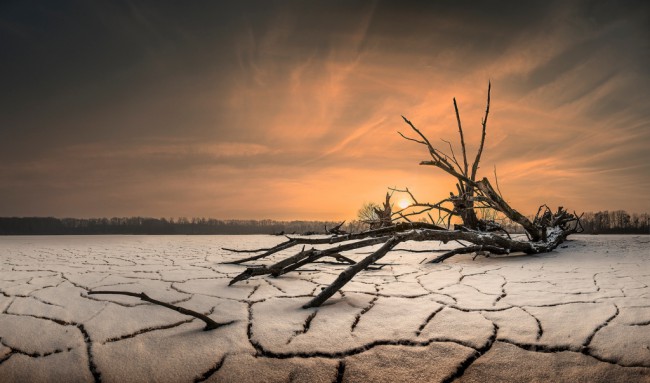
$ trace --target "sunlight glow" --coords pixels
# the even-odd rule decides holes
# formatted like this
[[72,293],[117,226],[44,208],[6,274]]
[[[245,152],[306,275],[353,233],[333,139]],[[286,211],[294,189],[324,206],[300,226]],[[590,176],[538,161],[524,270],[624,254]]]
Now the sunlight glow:
[[398,202],[398,206],[402,209],[404,209],[410,205],[410,202],[407,200],[403,199]]

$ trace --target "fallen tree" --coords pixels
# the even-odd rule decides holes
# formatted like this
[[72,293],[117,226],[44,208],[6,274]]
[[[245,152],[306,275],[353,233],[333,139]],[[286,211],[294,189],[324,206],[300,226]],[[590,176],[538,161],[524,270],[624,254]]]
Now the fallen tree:
[[[408,189],[391,189],[395,192],[407,193],[413,202],[406,208],[393,212],[390,203],[391,194],[387,194],[382,210],[376,209],[377,222],[371,222],[371,229],[357,233],[333,232],[330,237],[320,238],[288,237],[286,241],[271,248],[246,250],[227,250],[239,252],[262,253],[228,263],[240,264],[261,259],[285,250],[302,245],[302,250],[269,266],[263,265],[249,267],[230,281],[230,285],[255,276],[268,275],[277,277],[327,257],[334,258],[337,263],[349,265],[331,284],[302,307],[306,308],[319,306],[338,291],[358,273],[374,264],[401,243],[408,241],[440,241],[444,243],[455,241],[461,246],[433,258],[430,262],[437,263],[457,254],[483,253],[487,254],[508,254],[515,252],[534,254],[552,251],[572,233],[581,232],[580,216],[561,207],[554,212],[545,204],[540,206],[535,217],[531,220],[509,205],[498,190],[498,182],[496,190],[486,177],[476,180],[485,141],[490,102],[491,85],[488,84],[486,112],[483,119],[480,144],[471,167],[467,159],[467,153],[463,130],[456,100],[453,100],[462,151],[462,163],[455,155],[452,144],[448,141],[449,153],[435,148],[424,134],[407,118],[402,118],[415,134],[415,138],[398,132],[404,139],[425,146],[431,159],[420,161],[420,165],[436,167],[457,179],[456,193],[451,192],[449,197],[435,203],[420,203]],[[528,240],[515,240],[494,220],[480,219],[475,212],[480,209],[490,209],[521,225],[527,234]],[[358,262],[340,254],[344,252],[379,245],[382,246]],[[412,217],[428,215],[431,223],[412,222]],[[333,245],[324,249],[315,249],[312,245]],[[452,226],[451,222],[454,217],[462,222]],[[430,212],[438,212],[438,219],[434,220]]]

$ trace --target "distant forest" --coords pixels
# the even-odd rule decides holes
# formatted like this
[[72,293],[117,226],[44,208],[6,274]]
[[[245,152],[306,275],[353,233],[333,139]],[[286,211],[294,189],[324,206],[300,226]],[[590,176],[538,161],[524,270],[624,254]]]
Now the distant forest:
[[156,218],[134,217],[94,218],[84,219],[72,218],[33,217],[0,217],[0,235],[83,235],[116,234],[171,235],[241,234],[325,233],[325,224],[329,229],[337,224],[333,222],[309,221],[242,220],[223,220],[200,218]]
[[[247,234],[324,234],[326,229],[336,226],[337,222],[309,221],[242,220],[223,220],[200,218],[180,218],[176,219],[135,217],[121,218],[92,218],[88,219],[41,217],[0,217],[0,235],[87,235],[110,234],[167,235]],[[650,217],[649,213],[629,214],[622,210],[585,213],[581,220],[586,234],[650,234]],[[367,227],[362,222],[352,221],[343,226],[344,231],[357,232]],[[517,231],[517,226],[505,224],[507,228],[513,232]]]
[[[636,213],[630,214],[623,210],[610,211],[588,212],[582,216],[581,221],[585,234],[650,234],[650,214],[646,213]],[[507,230],[513,232],[520,232],[521,227],[511,222],[504,225]]]

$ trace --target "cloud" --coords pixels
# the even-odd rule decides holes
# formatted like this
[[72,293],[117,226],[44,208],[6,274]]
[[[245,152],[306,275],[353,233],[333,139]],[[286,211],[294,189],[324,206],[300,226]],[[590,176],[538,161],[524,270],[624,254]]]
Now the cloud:
[[68,11],[77,3],[48,4],[37,9],[19,4],[1,16],[0,76],[5,90],[0,97],[0,199],[7,201],[0,214],[26,215],[208,215],[227,218],[352,218],[361,202],[381,199],[386,186],[409,186],[423,199],[438,200],[454,183],[439,171],[416,165],[428,155],[422,146],[400,139],[396,131],[409,132],[400,115],[405,115],[439,147],[448,148],[439,138],[450,140],[460,154],[452,98],[458,101],[471,160],[478,144],[488,79],[493,83],[487,142],[479,175],[491,176],[496,164],[502,189],[524,211],[533,212],[539,203],[559,203],[580,210],[623,208],[632,211],[650,210],[649,184],[650,103],[650,44],[647,39],[647,4],[640,2],[506,2],[495,4],[423,2],[377,3],[248,2],[179,8],[172,4],[83,4],[83,15]]

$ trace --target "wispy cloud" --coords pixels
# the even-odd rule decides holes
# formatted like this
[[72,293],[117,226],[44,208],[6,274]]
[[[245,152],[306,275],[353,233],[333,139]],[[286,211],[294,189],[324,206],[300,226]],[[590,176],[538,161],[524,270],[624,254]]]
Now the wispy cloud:
[[[580,210],[610,209],[649,210],[650,116],[650,47],[646,4],[600,1],[540,2],[463,5],[452,3],[253,3],[215,3],[201,10],[149,3],[117,5],[87,4],[84,19],[52,6],[33,20],[18,13],[0,17],[0,27],[11,30],[0,51],[0,75],[6,90],[0,98],[0,199],[7,202],[0,214],[114,215],[119,214],[209,215],[226,217],[351,218],[363,201],[380,199],[387,186],[410,186],[424,199],[436,200],[454,185],[444,174],[416,164],[428,156],[421,146],[400,139],[396,131],[409,132],[399,116],[405,115],[442,148],[448,148],[438,138],[451,140],[460,154],[452,98],[458,99],[469,151],[477,150],[488,79],[493,83],[492,103],[481,175],[491,176],[496,164],[502,189],[523,211],[532,212],[538,203],[558,203]],[[37,62],[49,63],[47,74]]]

